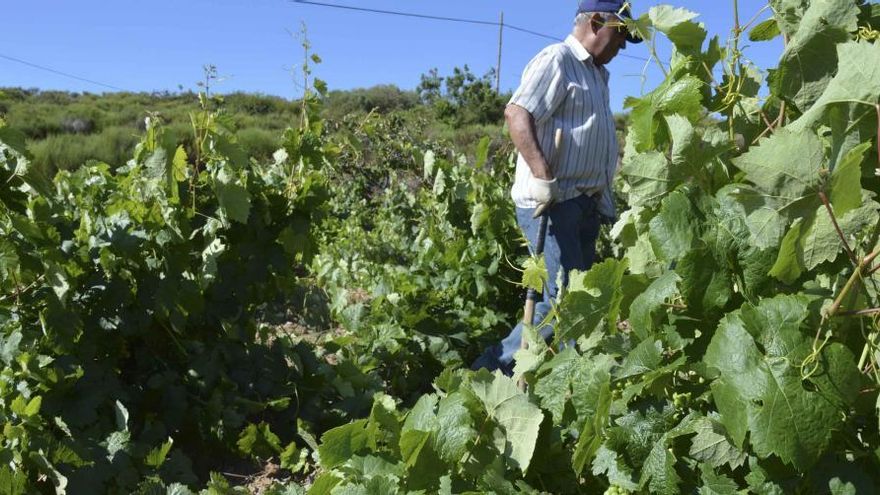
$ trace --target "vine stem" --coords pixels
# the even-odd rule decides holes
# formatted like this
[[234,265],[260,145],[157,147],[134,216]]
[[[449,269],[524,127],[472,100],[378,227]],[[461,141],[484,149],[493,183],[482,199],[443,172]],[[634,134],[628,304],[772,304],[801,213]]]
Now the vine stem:
[[766,11],[771,8],[769,3],[762,8],[743,26],[742,30],[744,31],[748,30],[757,19]]
[[862,370],[866,368],[867,361],[874,347],[874,342],[876,338],[876,333],[869,334],[869,336],[865,346],[859,360],[858,367],[859,370]]
[[852,250],[847,241],[845,235],[840,227],[827,196],[824,191],[820,191],[819,196],[827,211],[832,221],[834,227],[843,244],[847,254],[854,266],[858,267],[858,260],[855,254]]
[[833,317],[837,315],[844,299],[856,284],[862,277],[867,267],[871,265],[876,258],[880,255],[880,249],[877,249],[862,260],[857,266],[852,275],[826,314],[827,317]]
[[22,288],[18,286],[17,278],[12,273],[13,280],[16,287],[10,294],[0,296],[0,302],[4,301],[13,296],[16,300],[16,304],[20,304],[20,296],[24,295],[42,281],[45,277],[45,275],[40,275],[39,277],[26,287]]

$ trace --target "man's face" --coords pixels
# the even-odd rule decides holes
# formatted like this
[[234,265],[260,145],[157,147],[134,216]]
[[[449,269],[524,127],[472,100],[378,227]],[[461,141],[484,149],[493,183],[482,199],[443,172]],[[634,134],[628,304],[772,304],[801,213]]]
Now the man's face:
[[619,18],[612,14],[607,14],[604,19],[598,16],[595,20],[596,24],[595,37],[595,53],[593,54],[598,64],[604,65],[610,62],[618,53],[621,49],[625,49],[626,45],[626,36],[627,32],[624,22]]

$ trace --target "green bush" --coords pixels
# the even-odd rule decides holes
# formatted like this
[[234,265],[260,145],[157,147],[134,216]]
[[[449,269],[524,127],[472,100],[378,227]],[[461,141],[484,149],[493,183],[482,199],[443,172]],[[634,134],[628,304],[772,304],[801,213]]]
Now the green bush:
[[46,171],[68,170],[76,168],[90,160],[97,160],[116,166],[124,165],[130,156],[138,139],[133,128],[114,127],[105,130],[101,133],[84,136],[65,134],[52,135],[40,141],[30,142],[30,148],[36,165]]
[[258,128],[246,128],[237,132],[238,143],[253,157],[261,161],[267,160],[272,157],[273,153],[281,147],[281,140],[276,132]]
[[394,111],[412,108],[419,104],[419,98],[415,92],[402,90],[394,85],[379,85],[369,88],[360,88],[348,91],[334,91],[330,92],[325,103],[325,117],[332,119],[340,119],[346,115],[354,113],[365,113],[375,111],[384,114]]

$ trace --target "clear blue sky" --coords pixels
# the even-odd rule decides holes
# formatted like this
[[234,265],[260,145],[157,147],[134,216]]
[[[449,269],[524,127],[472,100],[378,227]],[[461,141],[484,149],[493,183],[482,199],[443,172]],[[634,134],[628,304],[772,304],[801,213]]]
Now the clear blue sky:
[[[387,83],[414,89],[421,74],[435,67],[447,75],[456,66],[468,65],[480,75],[496,65],[498,27],[452,23],[341,10],[298,4],[283,0],[155,0],[146,3],[129,0],[29,0],[8,3],[3,9],[3,28],[0,32],[0,54],[133,91],[192,89],[201,78],[203,64],[214,64],[226,79],[217,89],[224,92],[240,90],[293,98],[302,92],[292,83],[293,71],[303,59],[299,42],[292,36],[305,22],[313,48],[325,61],[314,72],[334,89],[347,89]],[[322,0],[331,3],[440,16],[496,21],[503,9],[506,23],[562,38],[570,31],[577,1],[446,0],[437,2],[394,0]],[[106,88],[66,78],[0,58],[0,86],[17,86],[78,91],[103,92]],[[696,10],[711,33],[726,39],[733,23],[733,0],[673,0],[666,2],[633,1],[637,15],[660,2]],[[502,88],[513,89],[527,61],[550,41],[506,29],[502,67]],[[612,72],[612,106],[621,110],[624,96],[641,94],[643,62],[619,56],[609,67]],[[745,53],[763,68],[775,66],[781,50],[781,42],[752,45]],[[741,22],[747,22],[767,1],[740,0]],[[642,46],[631,46],[623,53],[646,58],[647,50]],[[647,90],[658,81],[659,71],[653,66],[649,68]],[[664,45],[660,52],[667,56],[670,50]]]

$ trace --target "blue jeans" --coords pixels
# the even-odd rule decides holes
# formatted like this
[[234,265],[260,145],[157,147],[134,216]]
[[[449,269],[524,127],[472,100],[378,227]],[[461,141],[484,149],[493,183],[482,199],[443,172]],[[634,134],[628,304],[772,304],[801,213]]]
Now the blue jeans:
[[[563,285],[567,285],[570,270],[588,270],[593,263],[600,222],[596,202],[593,198],[583,195],[576,198],[553,205],[548,211],[549,219],[545,244],[544,256],[549,278],[543,293],[543,300],[536,305],[534,321],[537,326],[542,322],[551,309],[551,302],[558,294],[557,278],[561,267]],[[470,367],[475,370],[485,368],[491,371],[499,369],[508,376],[513,375],[514,353],[520,349],[523,326],[522,321],[511,330],[510,334],[499,343],[488,348]],[[517,221],[529,244],[529,248],[534,255],[534,246],[537,241],[540,219],[532,219],[534,209],[516,208]],[[546,341],[553,336],[553,328],[549,324],[539,328],[539,333]]]

